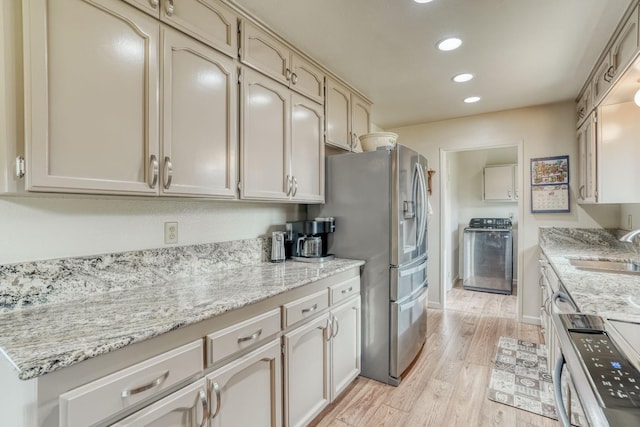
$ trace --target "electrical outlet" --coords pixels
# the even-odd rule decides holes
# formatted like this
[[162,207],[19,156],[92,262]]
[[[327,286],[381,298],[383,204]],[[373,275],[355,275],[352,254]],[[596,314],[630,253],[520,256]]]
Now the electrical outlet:
[[165,244],[171,244],[178,243],[178,222],[164,222],[164,240]]

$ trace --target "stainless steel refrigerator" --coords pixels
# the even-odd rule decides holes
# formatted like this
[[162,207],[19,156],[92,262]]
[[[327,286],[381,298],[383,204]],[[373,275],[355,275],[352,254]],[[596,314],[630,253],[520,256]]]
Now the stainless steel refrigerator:
[[329,252],[341,257],[366,260],[361,276],[362,318],[362,375],[393,385],[399,384],[402,373],[415,358],[426,339],[427,259],[427,209],[426,158],[405,146],[398,145],[393,149],[381,149],[371,152],[336,155],[326,159],[325,205],[308,206],[309,218],[330,216],[335,218],[336,230],[329,238]]

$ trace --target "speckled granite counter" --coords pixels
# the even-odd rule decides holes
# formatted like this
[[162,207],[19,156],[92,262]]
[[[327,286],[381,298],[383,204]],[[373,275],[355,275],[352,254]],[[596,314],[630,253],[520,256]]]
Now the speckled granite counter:
[[569,263],[569,258],[577,258],[602,260],[639,261],[638,248],[618,240],[613,231],[598,229],[583,229],[551,228],[541,227],[540,232],[540,247],[549,260],[552,267],[569,293],[581,312],[597,314],[607,318],[636,322],[640,322],[640,275],[583,270],[575,267]]
[[30,379],[79,362],[248,305],[364,264],[357,260],[336,259],[319,264],[291,262],[276,264],[265,262],[265,241],[256,240],[143,251],[92,257],[47,261],[0,267],[0,350],[17,371],[20,379]]

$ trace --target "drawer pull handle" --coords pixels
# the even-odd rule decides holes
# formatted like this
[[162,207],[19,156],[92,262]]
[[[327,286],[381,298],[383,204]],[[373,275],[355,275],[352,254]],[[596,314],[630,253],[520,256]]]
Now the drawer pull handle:
[[318,304],[314,304],[312,307],[303,309],[300,311],[304,314],[305,313],[309,313],[314,311],[317,310],[318,306]]
[[345,294],[350,292],[354,289],[353,288],[351,285],[349,288],[341,291],[342,294]]
[[199,392],[199,396],[200,400],[203,410],[203,414],[199,427],[205,427],[207,423],[209,415],[209,406],[208,402],[207,397],[204,391],[200,390]]
[[210,419],[214,419],[218,414],[220,412],[221,406],[221,396],[220,389],[218,383],[214,381],[212,385],[212,388],[214,393],[216,397],[216,408],[215,413],[211,414]]
[[141,393],[158,386],[164,381],[165,381],[169,374],[168,370],[161,375],[157,378],[150,382],[144,385],[132,389],[124,390],[121,395],[122,398],[125,398]]
[[237,343],[240,343],[257,339],[261,334],[262,333],[262,329],[259,329],[249,336],[241,337],[237,339]]

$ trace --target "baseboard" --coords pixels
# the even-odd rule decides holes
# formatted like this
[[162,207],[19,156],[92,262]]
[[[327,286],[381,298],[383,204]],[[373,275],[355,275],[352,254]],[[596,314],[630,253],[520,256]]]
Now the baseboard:
[[438,309],[442,309],[442,304],[438,302],[432,301],[428,301],[427,306],[429,308]]
[[522,316],[522,323],[537,325],[541,325],[541,321],[539,316]]

